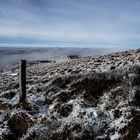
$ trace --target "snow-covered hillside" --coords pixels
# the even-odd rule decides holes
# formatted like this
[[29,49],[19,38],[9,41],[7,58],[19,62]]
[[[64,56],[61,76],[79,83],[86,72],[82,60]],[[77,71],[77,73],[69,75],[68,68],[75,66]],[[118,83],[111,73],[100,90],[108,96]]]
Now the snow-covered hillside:
[[42,63],[28,64],[27,71],[27,101],[24,103],[18,103],[19,94],[18,75],[18,65],[13,66],[10,70],[1,71],[0,76],[0,140],[14,140],[18,139],[25,140],[95,140],[139,140],[140,138],[140,51],[139,49],[133,50],[122,52],[113,53],[108,55],[96,57],[85,57],[73,60],[67,60],[66,62],[52,63]]

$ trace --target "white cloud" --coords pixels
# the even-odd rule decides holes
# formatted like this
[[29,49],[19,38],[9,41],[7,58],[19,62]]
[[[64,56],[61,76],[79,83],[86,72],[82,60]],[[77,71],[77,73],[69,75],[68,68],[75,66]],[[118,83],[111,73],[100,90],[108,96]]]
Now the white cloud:
[[[137,0],[137,4],[133,3],[129,0],[126,4],[126,2],[120,2],[120,0],[114,2],[110,0],[106,2],[103,0],[101,4],[98,0],[86,0],[88,1],[74,0],[69,1],[67,0],[50,0],[47,1],[43,0],[42,1],[36,0],[14,0],[11,2],[10,0],[6,0],[0,3],[0,37],[30,38],[48,40],[66,41],[71,42],[76,41],[87,42],[95,42],[101,44],[105,43],[112,44],[129,44],[136,44],[135,41],[139,46],[140,42],[139,40],[140,36],[140,31],[138,27],[140,23],[140,19],[138,18],[140,11],[138,8],[140,4]],[[137,9],[137,12],[134,10]]]

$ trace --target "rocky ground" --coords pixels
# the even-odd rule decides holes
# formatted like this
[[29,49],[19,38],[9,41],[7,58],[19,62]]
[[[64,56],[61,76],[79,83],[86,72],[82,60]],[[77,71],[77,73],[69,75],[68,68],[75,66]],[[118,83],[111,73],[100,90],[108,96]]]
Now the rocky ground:
[[140,140],[140,51],[139,49],[133,50],[122,52],[113,53],[108,55],[96,57],[86,57],[59,63],[51,62],[53,63],[42,63],[28,64],[27,71],[27,100],[23,103],[18,102],[19,97],[18,70],[19,72],[18,65],[13,66],[10,70],[2,70],[0,74],[0,140],[19,140],[17,139],[26,140]]

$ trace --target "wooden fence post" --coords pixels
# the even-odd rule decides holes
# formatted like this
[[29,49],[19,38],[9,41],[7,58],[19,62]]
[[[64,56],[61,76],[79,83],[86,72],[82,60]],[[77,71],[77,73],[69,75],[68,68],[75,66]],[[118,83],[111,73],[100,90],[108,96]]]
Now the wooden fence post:
[[20,68],[19,75],[19,90],[20,94],[19,98],[19,102],[24,102],[26,99],[26,60],[21,60],[20,62],[20,66],[19,70]]

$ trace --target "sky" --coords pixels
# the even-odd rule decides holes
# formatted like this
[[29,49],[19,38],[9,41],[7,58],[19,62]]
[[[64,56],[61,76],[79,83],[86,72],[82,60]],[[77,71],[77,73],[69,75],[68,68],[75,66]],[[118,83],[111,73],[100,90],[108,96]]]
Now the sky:
[[96,47],[94,48],[102,47],[117,48],[115,47],[130,48],[140,48],[140,0],[0,0],[0,46],[29,46],[70,47]]

